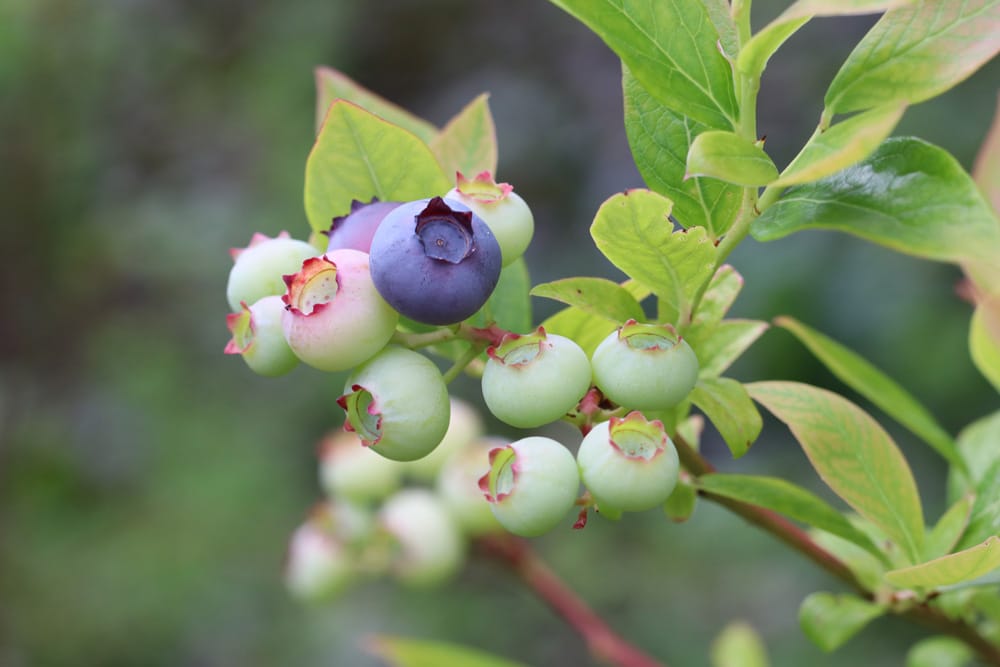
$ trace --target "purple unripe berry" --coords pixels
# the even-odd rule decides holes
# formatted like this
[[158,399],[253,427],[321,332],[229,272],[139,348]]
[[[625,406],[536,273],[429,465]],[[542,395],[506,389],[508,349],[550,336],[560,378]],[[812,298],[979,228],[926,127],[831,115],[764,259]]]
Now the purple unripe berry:
[[595,426],[584,438],[577,455],[582,481],[595,499],[601,512],[612,516],[621,511],[642,511],[664,504],[677,483],[679,471],[679,459],[675,448],[659,420],[647,421],[640,412],[635,411],[623,418],[613,418]]
[[388,213],[399,206],[400,202],[382,202],[372,198],[371,203],[365,204],[357,200],[352,201],[350,212],[346,215],[333,218],[330,230],[324,233],[329,237],[327,252],[339,249],[347,248],[369,253],[372,240],[378,227]]
[[379,226],[372,241],[370,253],[371,273],[376,288],[385,300],[402,315],[419,322],[435,325],[451,324],[465,320],[480,309],[492,293],[498,281],[501,267],[501,250],[489,227],[467,207],[457,202],[436,197],[402,204],[388,214]]

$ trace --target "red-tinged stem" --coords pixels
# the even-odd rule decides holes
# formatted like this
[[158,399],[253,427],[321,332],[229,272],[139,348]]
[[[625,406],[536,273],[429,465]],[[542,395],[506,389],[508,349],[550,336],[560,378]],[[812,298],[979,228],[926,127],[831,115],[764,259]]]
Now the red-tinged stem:
[[595,659],[617,667],[668,667],[661,661],[657,661],[629,643],[608,626],[586,603],[558,577],[531,548],[526,540],[510,536],[492,536],[478,539],[478,544],[488,555],[501,562],[520,578],[529,588],[572,627],[585,641],[589,651]]

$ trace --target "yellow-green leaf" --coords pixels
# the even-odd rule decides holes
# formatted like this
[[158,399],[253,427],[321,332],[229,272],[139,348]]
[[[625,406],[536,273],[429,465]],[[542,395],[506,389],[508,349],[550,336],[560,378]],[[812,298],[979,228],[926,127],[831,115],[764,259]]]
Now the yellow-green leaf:
[[346,214],[353,200],[368,201],[375,196],[383,201],[409,201],[439,195],[450,189],[450,181],[446,179],[430,149],[415,135],[386,121],[350,102],[338,100],[331,105],[306,164],[305,187],[305,208],[310,225],[316,231],[328,230],[333,217]]
[[885,107],[879,107],[854,116],[829,128],[811,138],[796,157],[773,184],[784,186],[814,181],[846,168],[866,158],[890,135],[905,111],[905,105],[893,104]]
[[901,386],[861,356],[830,338],[792,318],[783,316],[774,319],[774,324],[790,332],[816,356],[836,377],[880,408],[893,418],[927,443],[952,464],[964,469],[965,464],[958,452],[954,441],[922,404]]
[[416,640],[380,636],[367,641],[366,646],[369,651],[383,660],[392,667],[526,667],[521,663],[514,662],[476,649],[443,642]]
[[760,76],[774,52],[793,34],[813,16],[833,16],[856,15],[880,12],[890,7],[906,4],[912,0],[800,0],[792,5],[779,16],[753,36],[750,40],[740,51],[737,64],[740,71],[755,78]]
[[428,144],[437,135],[438,130],[435,126],[363,87],[338,70],[328,67],[316,67],[315,76],[317,92],[317,104],[316,129],[318,134],[330,106],[337,99],[343,99],[353,103],[382,118],[392,124],[407,130]]
[[974,496],[969,494],[962,497],[949,508],[927,534],[925,546],[925,559],[931,559],[948,554],[953,548],[968,526],[973,508]]
[[726,626],[712,644],[711,657],[713,667],[768,667],[770,663],[768,657],[765,645],[759,636],[749,624],[744,622],[733,622]]
[[750,395],[789,427],[819,475],[832,490],[860,514],[881,529],[902,551],[911,563],[921,562],[923,552],[924,526],[922,509],[916,485],[908,464],[894,442],[876,421],[854,404],[831,392],[796,382],[758,382],[745,385]]
[[830,112],[842,113],[902,102],[913,104],[940,94],[965,79],[1000,50],[1000,0],[967,0],[959,3],[939,0],[921,0],[912,4],[888,11],[854,49],[832,82],[825,96],[825,105]]
[[781,478],[750,475],[712,473],[697,478],[697,485],[701,490],[763,507],[850,541],[879,558],[883,558],[882,553],[864,533],[856,528],[839,512],[814,494]]
[[1000,340],[992,336],[987,324],[989,304],[985,302],[977,307],[971,319],[969,339],[969,347],[973,362],[986,379],[1000,392]]
[[691,144],[686,161],[686,177],[712,177],[732,184],[751,187],[767,185],[778,177],[778,171],[771,159],[758,144],[729,131],[707,131],[698,135]]
[[895,586],[902,588],[917,588],[927,590],[953,585],[978,578],[1000,567],[1000,537],[992,536],[979,545],[917,565],[891,571],[885,574],[886,581]]
[[496,174],[498,154],[494,122],[488,103],[488,94],[482,94],[470,103],[451,119],[430,143],[431,148],[438,160],[446,176],[453,178],[458,171],[470,178],[484,171]]
[[743,385],[730,378],[700,377],[689,398],[708,418],[720,433],[735,458],[741,457],[758,437],[762,428],[762,419],[760,415]]
[[640,304],[625,288],[610,280],[590,277],[575,277],[539,284],[531,289],[530,295],[553,299],[569,305],[577,307],[586,312],[603,317],[619,324],[630,319],[644,321],[644,313]]
[[707,236],[705,228],[695,228],[685,231],[675,231],[669,217],[671,210],[671,201],[649,190],[631,190],[614,196],[602,204],[591,227],[591,234],[598,248],[616,267],[651,290],[660,300],[660,312],[663,319],[675,324],[687,314],[697,291],[712,275],[716,254],[716,247]]
[[803,602],[799,611],[799,621],[805,635],[820,648],[827,652],[833,651],[847,641],[869,623],[885,613],[885,608],[852,595],[836,595],[829,593],[819,592],[809,595]]

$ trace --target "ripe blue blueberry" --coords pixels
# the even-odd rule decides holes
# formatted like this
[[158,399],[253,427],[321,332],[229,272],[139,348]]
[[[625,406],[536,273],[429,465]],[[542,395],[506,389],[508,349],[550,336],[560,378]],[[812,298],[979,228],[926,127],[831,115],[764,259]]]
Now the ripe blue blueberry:
[[669,325],[643,324],[631,320],[606,337],[595,350],[591,359],[595,384],[608,398],[620,405],[639,410],[663,410],[680,403],[691,391],[697,382],[699,367],[697,357],[688,343],[679,337]]
[[357,200],[352,201],[350,212],[343,216],[334,217],[329,231],[325,232],[329,239],[326,252],[344,248],[355,249],[369,254],[372,240],[378,227],[387,214],[397,207],[401,202],[383,202],[373,199],[370,203],[365,204]]
[[378,228],[372,241],[370,252],[371,274],[376,288],[385,300],[402,315],[419,322],[435,325],[452,324],[464,320],[479,310],[493,292],[498,280],[501,267],[501,252],[497,241],[487,225],[467,207],[457,202],[436,197],[400,205],[386,216]]

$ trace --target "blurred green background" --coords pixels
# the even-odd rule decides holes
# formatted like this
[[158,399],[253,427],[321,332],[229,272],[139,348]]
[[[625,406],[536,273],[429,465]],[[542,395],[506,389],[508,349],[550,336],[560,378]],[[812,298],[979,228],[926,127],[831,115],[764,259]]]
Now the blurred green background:
[[[263,380],[223,353],[228,248],[245,245],[252,232],[307,234],[302,199],[304,162],[313,138],[313,66],[332,65],[439,125],[479,92],[490,91],[500,142],[500,179],[511,182],[534,208],[538,232],[528,257],[535,283],[576,274],[616,276],[588,241],[587,227],[598,204],[616,191],[640,185],[622,130],[618,62],[584,27],[541,0],[506,1],[190,0],[6,0],[0,4],[0,484],[0,665],[377,665],[359,646],[368,634],[389,633],[473,644],[534,665],[590,665],[575,635],[503,571],[488,563],[472,563],[453,585],[434,591],[408,591],[388,582],[357,588],[336,604],[311,609],[292,602],[281,587],[280,569],[287,537],[319,496],[313,445],[338,420],[339,379],[302,368],[279,380]],[[744,617],[764,635],[776,665],[896,665],[919,631],[892,620],[878,621],[832,657],[822,654],[800,635],[796,607],[807,592],[841,587],[766,536],[704,504],[688,525],[671,525],[655,511],[614,524],[595,519],[584,532],[561,531],[536,542],[555,567],[627,637],[674,665],[706,665],[710,639],[729,621]],[[909,259],[843,236],[815,232],[764,246],[748,241],[732,258],[748,282],[735,314],[763,318],[787,312],[859,349],[915,392],[951,431],[997,407],[995,396],[974,370],[964,349],[969,309],[953,293],[957,270]],[[871,19],[815,21],[792,39],[765,73],[759,126],[778,165],[787,162],[818,120],[823,89]],[[968,168],[992,116],[1000,70],[995,62],[943,97],[909,110],[900,128],[950,149]],[[784,332],[770,332],[734,370],[742,379],[787,378],[843,389]],[[725,469],[787,475],[820,492],[818,481],[784,431],[770,423],[756,449],[736,464],[710,435],[706,452]],[[915,439],[888,425],[918,473],[929,520],[942,510],[944,468]],[[758,25],[779,12],[782,3],[757,1]],[[473,383],[464,382],[465,397],[481,402]],[[555,308],[538,300],[537,320]]]

